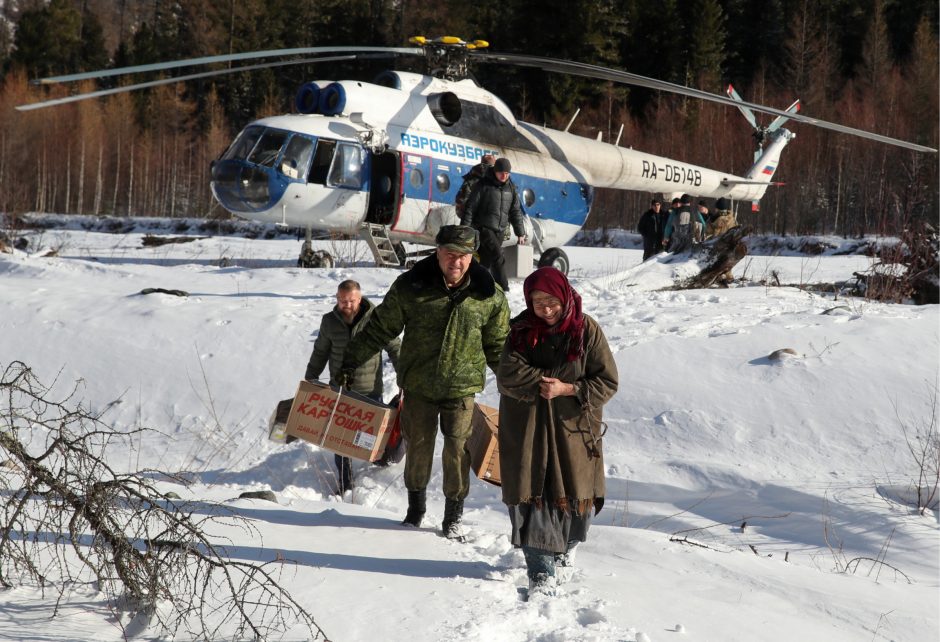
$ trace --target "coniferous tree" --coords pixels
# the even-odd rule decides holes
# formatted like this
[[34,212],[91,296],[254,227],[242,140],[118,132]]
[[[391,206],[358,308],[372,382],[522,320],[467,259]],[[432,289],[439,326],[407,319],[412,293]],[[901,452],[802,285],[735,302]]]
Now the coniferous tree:
[[[624,42],[622,56],[629,71],[668,82],[685,83],[684,37],[683,23],[675,0],[664,0],[659,3],[637,2],[632,15],[632,24],[628,24],[630,38]],[[631,88],[629,98],[632,111],[637,115],[643,114],[652,100],[659,106],[661,100],[669,98],[662,93],[641,88]]]
[[935,0],[890,0],[884,3],[884,19],[891,44],[892,54],[896,61],[906,61],[911,55],[914,44],[917,25],[925,18],[932,26],[935,34],[937,32],[938,4]]
[[12,63],[23,67],[31,77],[75,72],[80,70],[82,58],[82,46],[81,15],[64,0],[52,0],[48,6],[23,12],[18,23],[14,44],[14,50],[11,56]]
[[783,44],[786,37],[787,21],[784,17],[783,0],[730,0],[724,3],[725,8],[727,36],[727,50],[723,67],[726,71],[726,78],[733,82],[744,83],[749,82],[762,68],[776,73],[781,59]]
[[915,126],[913,133],[915,141],[936,147],[938,139],[938,116],[940,116],[940,91],[938,85],[938,38],[929,18],[924,17],[919,23],[915,32],[908,70],[906,75],[908,98],[907,103],[910,107],[910,117]]
[[693,19],[688,21],[689,26],[685,46],[687,61],[687,84],[709,91],[719,91],[722,77],[722,69],[725,59],[725,44],[726,38],[725,17],[718,0],[694,0],[690,3]]
[[885,81],[892,68],[893,63],[887,27],[884,17],[884,0],[875,0],[873,6],[869,29],[862,48],[862,57],[858,77],[859,83],[863,90],[876,91],[880,84]]
[[104,69],[108,65],[109,57],[105,45],[102,26],[96,14],[87,10],[82,14],[81,31],[81,43],[79,57],[79,68],[88,71]]
[[[929,17],[925,16],[918,25],[914,35],[903,91],[903,101],[909,108],[908,118],[912,124],[908,134],[914,141],[937,148],[940,135],[940,89],[938,81],[940,62],[938,58],[938,42],[937,33]],[[904,211],[910,218],[922,217],[935,225],[940,198],[937,187],[938,163],[937,154],[923,155],[912,154],[902,162],[905,178],[903,195]]]

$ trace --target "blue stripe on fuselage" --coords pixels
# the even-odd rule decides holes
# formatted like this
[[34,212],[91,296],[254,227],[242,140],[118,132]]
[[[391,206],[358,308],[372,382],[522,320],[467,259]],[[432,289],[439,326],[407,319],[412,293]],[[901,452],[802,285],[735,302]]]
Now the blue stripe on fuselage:
[[[523,212],[530,217],[538,219],[547,219],[571,225],[582,226],[586,220],[593,200],[593,190],[590,186],[571,181],[561,181],[534,177],[513,172],[512,179],[516,186]],[[435,201],[453,204],[463,181],[463,176],[474,166],[438,159],[432,159],[433,175],[431,179],[435,184],[432,195]],[[449,177],[450,186],[447,192],[440,192],[437,187],[437,177],[444,173]],[[526,206],[524,194],[526,189],[532,190],[535,200],[531,206]]]

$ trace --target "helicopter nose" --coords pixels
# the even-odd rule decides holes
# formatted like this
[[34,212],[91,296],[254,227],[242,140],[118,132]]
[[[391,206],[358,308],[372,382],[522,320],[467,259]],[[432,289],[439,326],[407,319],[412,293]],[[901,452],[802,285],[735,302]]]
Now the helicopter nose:
[[212,188],[217,200],[228,210],[234,212],[257,212],[271,208],[277,201],[283,192],[278,182],[268,169],[236,160],[220,160],[211,165]]

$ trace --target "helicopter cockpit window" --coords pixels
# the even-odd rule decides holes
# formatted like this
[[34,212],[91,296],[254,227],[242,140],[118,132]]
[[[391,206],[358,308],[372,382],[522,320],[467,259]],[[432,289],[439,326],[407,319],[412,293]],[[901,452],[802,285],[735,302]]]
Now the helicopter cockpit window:
[[273,167],[282,147],[287,139],[288,133],[283,131],[269,129],[265,132],[252,151],[247,160],[250,162],[270,167]]
[[530,188],[525,188],[522,193],[523,201],[526,207],[532,207],[535,202],[535,196],[534,191]]
[[443,173],[439,173],[435,178],[436,186],[439,192],[445,193],[449,190],[450,186],[450,179],[448,175]]
[[238,160],[245,160],[251,152],[264,130],[264,127],[252,126],[243,130],[222,157],[222,161],[231,159]]
[[364,151],[360,145],[348,143],[340,143],[337,147],[329,177],[329,184],[338,186],[358,189],[362,183],[362,168]]
[[310,139],[298,135],[294,135],[289,142],[279,165],[279,171],[284,175],[290,178],[296,179],[305,175],[306,168],[313,154],[314,144]]
[[336,147],[336,141],[320,138],[317,143],[313,162],[309,173],[308,182],[325,185]]

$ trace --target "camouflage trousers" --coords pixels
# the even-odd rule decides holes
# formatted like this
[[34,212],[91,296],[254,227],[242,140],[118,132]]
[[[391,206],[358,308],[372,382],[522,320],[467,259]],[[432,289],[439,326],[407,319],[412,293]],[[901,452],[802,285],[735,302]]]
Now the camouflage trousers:
[[431,474],[439,420],[441,433],[445,436],[442,455],[443,489],[446,499],[464,500],[469,491],[470,456],[464,447],[471,433],[471,424],[474,401],[474,396],[454,399],[431,401],[404,390],[401,418],[402,431],[406,441],[406,452],[404,478],[407,490],[422,490],[427,487]]

